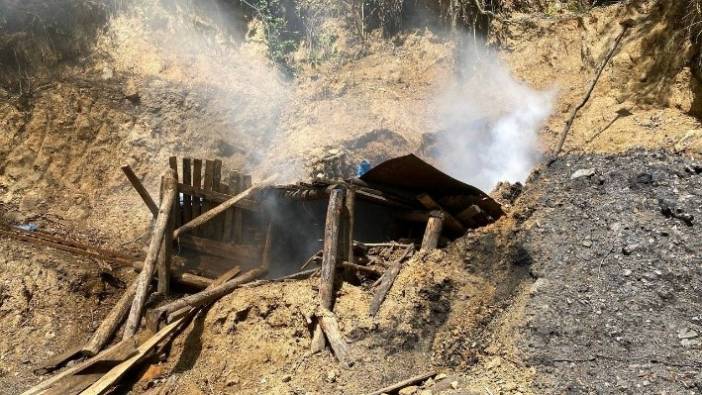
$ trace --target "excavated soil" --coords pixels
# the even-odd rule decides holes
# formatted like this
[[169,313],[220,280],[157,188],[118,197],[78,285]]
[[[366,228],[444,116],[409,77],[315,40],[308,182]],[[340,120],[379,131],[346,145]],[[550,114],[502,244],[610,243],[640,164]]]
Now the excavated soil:
[[[442,251],[415,255],[404,267],[376,319],[366,315],[373,290],[367,285],[341,284],[334,309],[356,362],[350,370],[341,368],[329,351],[309,356],[310,330],[308,321],[316,306],[316,278],[241,289],[219,301],[124,381],[115,392],[165,394],[236,393],[361,394],[416,374],[437,370],[448,377],[420,385],[435,394],[648,393],[702,393],[700,287],[698,220],[702,168],[694,155],[700,150],[699,84],[688,64],[695,50],[676,25],[679,16],[672,2],[641,2],[637,6],[615,5],[598,8],[584,16],[559,18],[527,16],[529,23],[493,23],[491,38],[505,49],[500,54],[518,78],[537,88],[557,90],[556,109],[541,134],[544,147],[552,147],[573,104],[579,100],[596,65],[620,29],[619,21],[632,16],[637,22],[572,127],[566,146],[566,158],[536,169],[524,187],[502,185],[495,193],[509,214],[496,223],[458,239]],[[455,69],[455,42],[428,31],[401,33],[392,41],[373,34],[365,44],[355,41],[333,20],[328,27],[337,37],[334,57],[315,67],[302,68],[294,81],[275,73],[256,40],[232,52],[210,47],[204,54],[219,61],[208,63],[178,47],[179,38],[200,39],[164,16],[168,30],[160,31],[131,14],[115,19],[99,39],[93,63],[67,68],[23,105],[0,102],[0,220],[11,224],[36,223],[41,229],[125,252],[136,252],[144,246],[151,216],[118,170],[121,163],[130,162],[155,197],[160,173],[171,155],[224,159],[224,169],[245,168],[257,175],[274,172],[297,178],[304,165],[328,154],[330,147],[348,155],[351,165],[363,157],[376,161],[417,149],[432,126],[426,119],[432,94]],[[16,394],[46,377],[34,373],[44,360],[86,340],[123,290],[120,283],[106,280],[105,272],[127,283],[135,273],[67,253],[0,237],[0,394]]]

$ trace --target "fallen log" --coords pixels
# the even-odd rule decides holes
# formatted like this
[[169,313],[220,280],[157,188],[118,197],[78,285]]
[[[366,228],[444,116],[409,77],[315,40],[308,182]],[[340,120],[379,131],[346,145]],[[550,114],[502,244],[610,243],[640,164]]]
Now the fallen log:
[[347,368],[353,367],[354,362],[350,356],[349,353],[348,347],[339,329],[335,315],[330,311],[324,308],[320,308],[320,311],[317,315],[322,330],[331,347],[336,358]]
[[218,205],[175,230],[173,237],[176,239],[182,235],[195,229],[210,221],[218,215],[223,213],[228,209],[234,206],[239,202],[247,198],[256,191],[270,184],[274,179],[274,177],[269,177],[260,183],[250,187],[228,200]]
[[138,328],[140,323],[145,302],[148,295],[149,287],[154,271],[159,248],[160,248],[169,219],[172,215],[172,209],[175,199],[175,194],[170,192],[175,188],[176,180],[175,173],[171,168],[165,172],[165,179],[166,185],[164,190],[169,192],[164,194],[164,199],[159,210],[154,228],[153,234],[146,257],[144,261],[143,268],[137,280],[137,286],[134,299],[128,317],[124,332],[123,339],[127,339],[135,334]]
[[93,356],[99,353],[101,349],[105,346],[113,335],[128,312],[132,303],[137,287],[137,283],[135,280],[127,289],[111,310],[87,343],[82,349],[82,353],[89,356]]
[[[324,240],[321,272],[319,290],[320,307],[331,311],[334,299],[334,275],[338,256],[341,213],[344,196],[344,191],[341,189],[334,189],[330,194],[326,217]],[[315,326],[313,335],[312,352],[317,352],[324,349],[325,342],[319,322]]]
[[[189,273],[180,273],[171,271],[171,280],[182,285],[190,287],[199,289],[203,289],[210,285],[213,281],[212,279]],[[143,262],[135,261],[132,266],[136,272],[141,272],[143,267]]]
[[431,372],[429,373],[421,374],[385,387],[367,394],[365,395],[380,395],[384,393],[390,393],[417,383],[424,381],[437,375],[437,372]]
[[126,165],[121,166],[121,169],[130,182],[133,187],[138,193],[154,217],[156,217],[158,213],[158,207],[145,188],[139,179],[128,164],[124,164]]
[[[237,266],[230,269],[221,275],[210,284],[206,289],[211,289],[215,287],[219,286],[230,280],[240,273],[240,268],[241,267]],[[191,309],[189,306],[186,306],[181,309],[174,312],[168,315],[166,319],[166,323],[170,323],[175,321],[180,318],[186,316]],[[160,312],[156,311],[152,311],[148,316],[151,317],[152,327],[154,328],[158,328],[159,322],[163,317],[159,316]]]
[[252,281],[261,275],[265,274],[265,270],[261,268],[256,268],[243,273],[239,276],[220,285],[209,288],[195,294],[190,295],[158,308],[153,310],[153,314],[158,317],[166,316],[166,315],[179,310],[185,307],[196,308],[210,303],[230,293],[235,289],[245,283]]
[[379,275],[384,274],[377,270],[370,267],[356,264],[348,262],[342,262],[340,266],[346,269],[360,271],[372,274]]
[[380,284],[372,300],[369,311],[369,316],[375,316],[379,310],[382,303],[393,284],[395,279],[399,273],[402,266],[402,262],[405,258],[413,249],[413,247],[408,247],[402,255],[392,265],[383,275],[380,280]]
[[423,239],[421,246],[421,250],[426,251],[430,251],[437,248],[442,229],[443,218],[443,213],[436,213],[432,216],[428,220]]

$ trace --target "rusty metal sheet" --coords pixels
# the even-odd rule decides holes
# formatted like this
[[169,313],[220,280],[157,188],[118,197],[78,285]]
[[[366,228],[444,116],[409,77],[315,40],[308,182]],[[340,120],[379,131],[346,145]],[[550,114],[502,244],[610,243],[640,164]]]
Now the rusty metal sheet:
[[444,196],[459,195],[472,196],[479,207],[496,219],[504,214],[499,204],[481,190],[477,188],[459,181],[437,169],[413,154],[394,158],[381,163],[371,169],[367,173],[360,177],[361,180],[378,189],[389,188],[394,191],[402,190],[417,194],[428,193],[436,198]]

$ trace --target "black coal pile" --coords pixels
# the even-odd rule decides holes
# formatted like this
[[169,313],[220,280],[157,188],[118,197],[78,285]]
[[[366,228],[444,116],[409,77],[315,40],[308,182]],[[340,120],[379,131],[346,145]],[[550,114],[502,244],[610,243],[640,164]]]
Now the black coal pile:
[[537,369],[535,392],[543,393],[702,393],[702,236],[702,176],[698,162],[669,153],[636,151],[624,155],[572,157],[563,159],[544,169],[526,186],[523,211],[530,213],[518,232],[531,259],[530,270],[535,279],[521,346],[528,364]]

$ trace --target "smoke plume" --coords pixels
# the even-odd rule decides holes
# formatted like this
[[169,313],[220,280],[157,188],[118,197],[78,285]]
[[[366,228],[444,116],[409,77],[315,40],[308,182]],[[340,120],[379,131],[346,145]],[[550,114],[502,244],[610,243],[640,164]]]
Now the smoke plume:
[[541,154],[538,144],[538,131],[551,112],[554,93],[538,91],[515,79],[510,73],[506,65],[499,60],[496,53],[487,49],[471,46],[456,59],[457,75],[443,87],[436,100],[439,132],[436,136],[432,153],[442,170],[459,179],[484,190],[490,190],[500,181],[523,182],[535,164],[539,161]]

